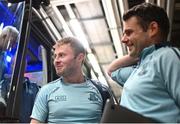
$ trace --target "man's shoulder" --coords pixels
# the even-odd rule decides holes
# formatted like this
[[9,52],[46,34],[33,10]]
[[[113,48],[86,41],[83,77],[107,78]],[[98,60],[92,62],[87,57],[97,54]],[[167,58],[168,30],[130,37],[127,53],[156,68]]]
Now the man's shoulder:
[[94,79],[89,79],[92,84],[99,87],[104,88],[109,88],[107,86],[98,80]]
[[152,53],[152,58],[153,62],[157,65],[159,64],[162,65],[167,66],[167,63],[169,66],[170,62],[172,65],[172,63],[176,63],[178,62],[179,64],[180,58],[180,51],[179,49],[175,47],[165,46],[166,47],[162,47],[156,50]]
[[104,84],[98,80],[93,79],[89,79],[94,86],[98,89],[101,94],[104,92],[106,92],[109,96],[109,87]]
[[180,54],[180,50],[176,47],[175,47],[165,46],[167,47],[162,47],[156,50],[155,53],[156,57],[159,57],[157,56],[161,57],[162,56],[170,58],[169,57],[175,58],[174,57],[178,55],[176,54]]
[[60,85],[59,86],[60,82],[59,84],[60,80],[61,79],[57,79],[48,83],[43,86],[42,87],[41,89],[45,90],[43,91],[48,91],[49,89],[53,89],[59,87]]
[[91,82],[92,85],[98,89],[98,90],[101,94],[102,96],[102,92],[106,92],[109,93],[109,87],[107,86],[103,83],[98,80],[94,79],[87,78],[87,81]]
[[47,84],[51,85],[55,84],[59,82],[60,82],[60,78],[57,79],[52,81]]

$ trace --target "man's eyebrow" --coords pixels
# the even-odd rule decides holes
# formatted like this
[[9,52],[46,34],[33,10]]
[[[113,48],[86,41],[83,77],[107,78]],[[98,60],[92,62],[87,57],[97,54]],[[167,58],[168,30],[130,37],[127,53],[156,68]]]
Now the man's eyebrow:
[[124,29],[124,32],[131,31],[133,29]]
[[125,29],[123,32],[123,34],[128,33],[134,31],[131,29]]

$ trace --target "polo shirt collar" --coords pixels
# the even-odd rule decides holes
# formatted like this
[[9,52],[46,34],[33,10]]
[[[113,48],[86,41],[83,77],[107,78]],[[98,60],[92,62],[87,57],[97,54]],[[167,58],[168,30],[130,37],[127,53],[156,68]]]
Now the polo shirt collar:
[[160,42],[162,43],[155,44],[150,46],[143,49],[140,55],[140,59],[141,61],[145,59],[146,56],[150,54],[154,51],[162,47],[171,46],[172,46],[171,42]]
[[144,48],[140,55],[140,61],[144,60],[146,56],[150,54],[155,50],[156,50],[156,49],[155,45],[151,45],[151,46]]

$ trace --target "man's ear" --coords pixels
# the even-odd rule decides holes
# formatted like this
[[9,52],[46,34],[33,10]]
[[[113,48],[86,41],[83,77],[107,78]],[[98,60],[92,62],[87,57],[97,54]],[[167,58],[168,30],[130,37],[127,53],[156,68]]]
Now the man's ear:
[[77,56],[77,60],[83,62],[81,61],[85,61],[84,60],[85,55],[82,53],[81,53]]
[[157,22],[153,21],[149,24],[149,33],[150,37],[153,37],[159,34],[158,31],[159,33],[159,27]]

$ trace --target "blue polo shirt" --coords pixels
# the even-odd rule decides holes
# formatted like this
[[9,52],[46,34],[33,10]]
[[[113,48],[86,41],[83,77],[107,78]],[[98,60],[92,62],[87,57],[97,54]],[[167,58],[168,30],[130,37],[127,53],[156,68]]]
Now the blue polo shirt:
[[[161,122],[180,122],[180,91],[179,93],[180,87],[180,60],[173,50],[169,47],[162,47],[157,50],[155,45],[145,48],[142,52],[140,56],[140,60],[138,65],[134,68],[135,67],[128,67],[122,68],[117,70],[112,73],[112,79],[116,81],[121,84],[124,84],[120,104],[125,107],[131,110],[139,113],[147,117],[153,118]],[[180,54],[179,50],[177,54]]]
[[96,87],[94,86],[90,80],[86,80],[86,82],[79,84],[65,83],[62,78],[61,78],[57,80],[50,83],[49,83],[41,88],[36,98],[32,113],[31,118],[33,118],[40,121],[40,122],[44,122],[53,123],[99,123],[102,115],[102,111],[103,101],[100,93]]

